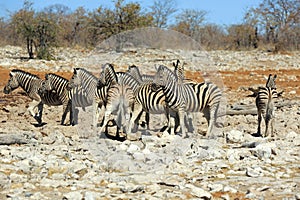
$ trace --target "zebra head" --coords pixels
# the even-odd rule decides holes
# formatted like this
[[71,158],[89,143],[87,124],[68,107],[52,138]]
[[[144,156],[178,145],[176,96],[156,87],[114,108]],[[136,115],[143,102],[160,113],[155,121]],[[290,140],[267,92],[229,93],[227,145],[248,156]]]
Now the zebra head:
[[272,78],[272,74],[269,74],[269,75],[268,79],[266,83],[266,87],[273,88],[271,89],[276,89],[276,85],[275,81],[277,77],[276,73]]
[[5,86],[3,91],[5,94],[9,94],[10,93],[15,89],[19,87],[19,82],[16,76],[16,74],[15,70],[12,70],[9,75],[10,77],[10,78]]
[[101,83],[107,86],[114,85],[118,83],[118,79],[116,73],[112,64],[106,63],[108,64],[106,64],[102,67],[102,71],[100,75],[99,81],[101,81]]
[[132,76],[140,83],[144,82],[143,81],[142,78],[142,74],[140,72],[138,67],[134,65],[130,65],[132,66],[129,66],[127,71],[126,73],[130,74]]
[[69,81],[69,83],[67,87],[68,90],[70,90],[81,85],[82,81],[82,79],[80,77],[80,69],[82,68],[74,68],[72,77],[71,78]]
[[162,65],[161,64],[158,68],[156,73],[154,77],[153,83],[157,84],[155,85],[163,86],[163,87],[168,85],[172,83],[177,83],[177,78],[175,74],[167,67]]
[[42,83],[41,86],[38,90],[40,94],[44,94],[55,89],[53,87],[52,85],[51,78],[50,79],[51,74],[47,74],[45,75],[45,79]]
[[180,63],[180,62],[178,59],[176,63],[173,62],[174,70],[174,72],[177,77],[179,81],[183,81],[184,79],[184,62],[181,66]]

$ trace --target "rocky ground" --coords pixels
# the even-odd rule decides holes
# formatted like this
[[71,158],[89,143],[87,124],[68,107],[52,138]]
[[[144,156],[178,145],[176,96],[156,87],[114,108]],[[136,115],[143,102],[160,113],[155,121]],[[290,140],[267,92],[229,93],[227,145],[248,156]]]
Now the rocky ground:
[[[237,52],[219,51],[205,52],[209,59],[201,52],[194,51],[184,54],[169,50],[162,53],[157,50],[131,50],[121,55],[117,53],[97,53],[82,49],[57,49],[55,61],[25,60],[26,53],[23,48],[7,46],[0,49],[0,164],[0,199],[205,199],[300,199],[300,111],[299,107],[300,87],[300,52],[288,52],[277,54],[260,51]],[[257,118],[256,114],[240,115],[227,115],[222,118],[224,125],[223,129],[214,129],[215,138],[204,138],[207,125],[201,114],[193,114],[194,131],[188,133],[189,138],[183,139],[178,135],[173,136],[164,134],[160,138],[156,136],[162,123],[161,116],[152,116],[150,131],[140,127],[141,140],[120,142],[97,134],[89,129],[90,112],[79,110],[79,124],[73,127],[59,125],[62,108],[45,106],[43,118],[45,124],[41,127],[34,126],[36,123],[26,110],[30,99],[19,89],[8,95],[3,94],[3,88],[9,77],[9,71],[14,68],[24,69],[43,77],[45,73],[51,71],[70,78],[73,67],[86,67],[97,75],[100,71],[99,63],[106,61],[113,62],[119,70],[124,70],[128,64],[140,65],[144,73],[155,73],[154,66],[160,63],[171,66],[171,62],[178,58],[178,54],[180,59],[186,62],[186,77],[198,81],[205,79],[216,80],[218,85],[223,88],[227,103],[226,110],[237,110],[241,107],[254,108],[254,97],[246,97],[252,93],[247,88],[263,84],[268,73],[278,74],[277,86],[279,91],[283,91],[283,96],[280,100],[280,105],[276,112],[276,138],[267,138],[255,137]],[[204,63],[209,63],[210,69],[198,68],[190,64],[196,62],[193,58],[207,59]]]

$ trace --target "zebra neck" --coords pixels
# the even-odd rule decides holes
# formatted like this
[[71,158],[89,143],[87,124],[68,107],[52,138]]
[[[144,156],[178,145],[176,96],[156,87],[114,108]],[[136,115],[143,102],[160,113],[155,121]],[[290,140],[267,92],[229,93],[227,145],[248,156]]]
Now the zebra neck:
[[97,86],[97,83],[98,81],[96,77],[90,76],[92,77],[87,77],[83,78],[82,85],[81,85],[83,89],[87,91],[87,92],[90,91],[94,92]]
[[65,93],[64,92],[68,84],[68,81],[66,80],[62,80],[59,82],[60,81],[54,82],[57,84],[54,84],[55,91],[56,89],[59,94]]
[[178,84],[176,82],[172,81],[168,81],[168,83],[164,86],[163,87],[163,88],[165,92],[164,92],[166,96],[166,98],[168,98],[169,99],[174,97],[174,95],[178,95],[181,94],[177,91],[179,91]]

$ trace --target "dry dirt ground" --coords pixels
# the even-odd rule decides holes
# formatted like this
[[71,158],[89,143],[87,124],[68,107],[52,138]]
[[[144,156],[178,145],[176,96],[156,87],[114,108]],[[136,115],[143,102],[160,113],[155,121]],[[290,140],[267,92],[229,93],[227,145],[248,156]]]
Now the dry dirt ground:
[[[269,70],[251,70],[243,69],[245,70],[231,71],[220,71],[221,76],[225,87],[225,92],[228,104],[233,104],[241,101],[245,99],[246,102],[252,102],[254,106],[254,98],[246,97],[252,93],[244,89],[252,86],[263,85],[265,81],[264,77],[270,74],[277,74],[278,78],[277,83],[278,90],[283,91],[283,98],[293,100],[299,100],[300,94],[300,69]],[[18,89],[11,94],[7,95],[3,94],[3,88],[9,78],[9,71],[12,69],[5,68],[0,66],[0,125],[2,128],[10,125],[12,130],[29,130],[33,129],[27,127],[32,126],[34,130],[34,121],[25,110],[30,100],[22,90]],[[224,194],[229,194],[228,199],[244,199],[245,193],[243,192],[222,191],[212,193],[215,198],[225,199]],[[51,116],[50,114],[56,108],[50,107],[52,108],[46,107],[44,114],[44,121],[52,121],[51,124],[58,124],[53,130],[60,126],[59,124],[60,116]],[[200,82],[200,74],[197,72],[186,71],[186,77]],[[36,127],[36,131],[40,132],[42,135],[48,135],[52,128],[48,126],[44,127]],[[69,127],[59,127],[69,138],[77,131]],[[45,72],[28,68],[26,71],[36,74],[42,78],[44,77]],[[265,197],[266,199],[270,198],[274,199],[286,197],[284,196],[272,196],[272,189]],[[252,122],[250,133],[256,130],[256,117],[253,117]],[[65,77],[66,78],[70,78],[72,72],[56,72],[56,73]],[[227,123],[239,128],[239,123],[230,121]],[[290,129],[293,131],[298,131],[299,125],[295,125],[296,126]],[[295,173],[297,177],[300,173],[299,168],[295,168]],[[192,198],[192,196],[187,194],[186,197]],[[22,106],[21,110],[15,109]],[[245,191],[247,188],[247,184],[245,184]],[[14,187],[19,187],[16,183]]]

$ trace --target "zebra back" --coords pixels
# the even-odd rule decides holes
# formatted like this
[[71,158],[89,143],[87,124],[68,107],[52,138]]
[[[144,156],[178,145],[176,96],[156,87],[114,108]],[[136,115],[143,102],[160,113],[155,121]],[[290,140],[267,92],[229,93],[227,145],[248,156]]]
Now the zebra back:
[[69,86],[69,81],[63,77],[53,73],[49,73],[45,75],[45,80],[42,89],[45,93],[45,90],[54,90],[59,97],[63,103],[63,104],[67,104],[70,98],[68,94],[69,94],[70,91],[67,90],[68,84]]
[[133,65],[131,66],[129,66],[127,72],[128,73],[132,76],[141,84],[148,83],[152,83],[154,78],[154,76],[150,75],[141,74],[139,68],[137,66]]
[[118,84],[125,85],[126,85],[130,86],[134,93],[136,93],[138,88],[139,88],[140,84],[134,77],[127,73],[123,72],[116,72],[116,73],[118,80]]

